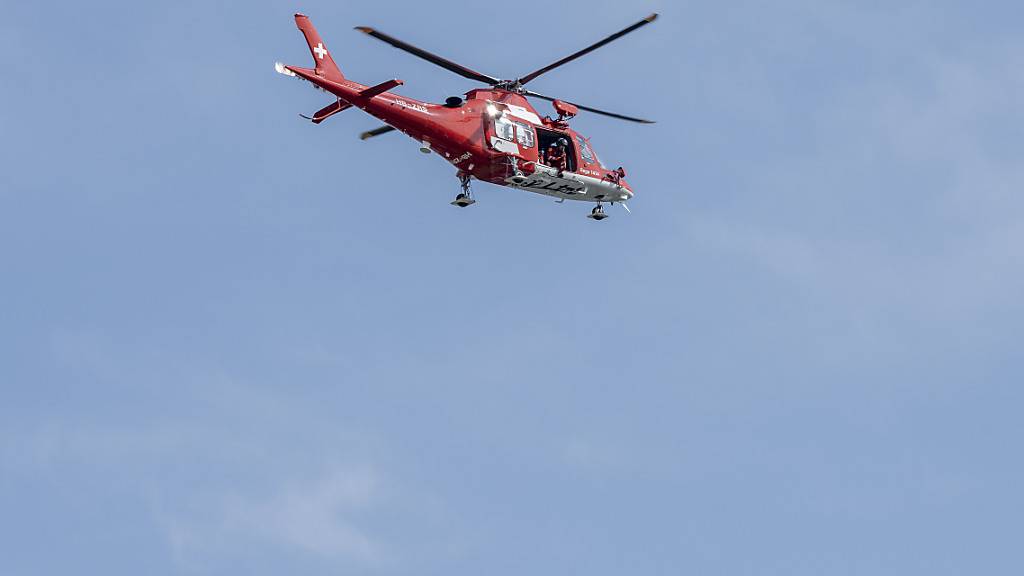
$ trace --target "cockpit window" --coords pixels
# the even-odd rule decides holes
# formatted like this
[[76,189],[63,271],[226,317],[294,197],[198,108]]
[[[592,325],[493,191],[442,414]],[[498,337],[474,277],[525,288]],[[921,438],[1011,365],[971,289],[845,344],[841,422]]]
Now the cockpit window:
[[515,131],[513,122],[512,122],[503,116],[500,116],[495,118],[494,122],[496,135],[497,137],[511,142],[515,140]]
[[585,163],[592,164],[596,162],[596,157],[591,149],[587,140],[580,135],[577,135],[576,138],[579,148],[581,156]]
[[535,140],[534,132],[532,126],[519,122],[515,122],[519,144],[527,148],[530,148],[534,146]]

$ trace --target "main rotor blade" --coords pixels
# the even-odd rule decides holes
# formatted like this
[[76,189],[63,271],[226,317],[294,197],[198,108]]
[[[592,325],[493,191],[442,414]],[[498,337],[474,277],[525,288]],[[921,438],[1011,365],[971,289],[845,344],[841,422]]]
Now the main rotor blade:
[[396,130],[393,126],[385,125],[378,128],[372,130],[366,131],[360,134],[360,139],[365,140],[369,138],[377,136]]
[[483,74],[446,59],[385,34],[370,27],[360,26],[355,29],[384,42],[388,43],[394,47],[412,54],[469,79],[492,85],[498,84],[500,80],[496,78]]
[[541,75],[593,51],[641,27],[654,21],[658,17],[658,13],[653,13],[640,21],[586,48],[568,56],[556,62],[520,78],[518,81],[522,86]]
[[[655,121],[639,118],[624,115],[585,106],[566,100],[561,100],[575,106],[581,110],[585,110],[591,112],[615,118],[639,123],[650,124],[656,123]],[[524,92],[528,96],[535,97],[550,101],[554,101],[557,99],[528,90]]]

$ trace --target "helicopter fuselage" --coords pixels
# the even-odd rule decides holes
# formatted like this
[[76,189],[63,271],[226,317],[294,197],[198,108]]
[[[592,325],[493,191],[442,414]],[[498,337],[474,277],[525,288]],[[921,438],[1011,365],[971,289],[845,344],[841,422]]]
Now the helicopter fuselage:
[[[424,102],[354,82],[347,79],[329,80],[313,69],[284,65],[284,71],[305,79],[338,98],[337,104],[327,115],[352,107],[361,109],[420,143],[422,151],[434,153],[451,163],[461,175],[467,174],[482,181],[563,199],[615,202],[627,201],[634,192],[618,171],[603,166],[591,147],[589,141],[562,121],[540,116],[523,95],[506,90],[493,88],[471,90],[459,104],[437,104]],[[545,164],[543,148],[560,138],[566,140],[567,165],[564,170]],[[391,81],[378,86],[389,87],[400,85],[401,81]]]

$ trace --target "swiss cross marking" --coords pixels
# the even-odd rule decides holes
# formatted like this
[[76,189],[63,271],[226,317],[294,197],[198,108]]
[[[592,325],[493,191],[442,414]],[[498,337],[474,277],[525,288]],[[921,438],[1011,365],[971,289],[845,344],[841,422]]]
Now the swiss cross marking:
[[327,54],[327,50],[326,50],[321,41],[314,49],[313,47],[313,52],[317,55],[320,60],[324,59],[325,55]]

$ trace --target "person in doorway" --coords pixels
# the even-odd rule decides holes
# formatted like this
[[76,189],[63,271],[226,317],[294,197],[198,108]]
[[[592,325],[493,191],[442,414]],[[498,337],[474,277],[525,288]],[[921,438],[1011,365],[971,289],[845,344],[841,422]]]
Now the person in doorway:
[[558,176],[562,177],[563,173],[567,167],[567,141],[563,138],[559,138],[556,142],[552,142],[548,149],[546,156],[546,164],[549,166],[558,170]]

